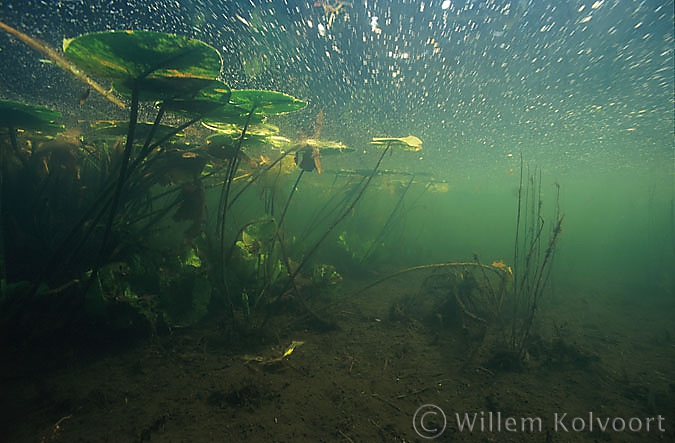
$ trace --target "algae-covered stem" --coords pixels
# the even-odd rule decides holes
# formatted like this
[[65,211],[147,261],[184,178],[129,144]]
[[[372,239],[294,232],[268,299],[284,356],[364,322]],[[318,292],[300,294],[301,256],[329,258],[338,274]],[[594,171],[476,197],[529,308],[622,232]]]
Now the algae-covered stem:
[[17,38],[39,52],[43,54],[59,67],[72,74],[77,78],[101,94],[107,99],[122,109],[125,109],[125,103],[116,97],[109,91],[82,72],[55,50],[44,43],[0,21],[0,28]]
[[[336,211],[339,214],[350,202],[351,192],[347,192],[337,204],[335,199],[325,199],[324,203],[314,214],[311,220],[307,224],[302,234],[298,238],[308,238],[311,232],[319,225],[320,221],[326,220],[329,215]],[[355,194],[358,191],[367,178],[367,176],[362,176],[359,181],[352,190]],[[329,190],[329,195],[334,195],[332,191],[334,190],[339,174],[336,173],[332,184]],[[333,207],[325,214],[324,213],[332,203]],[[348,182],[347,186],[351,185],[351,182]]]
[[[513,281],[513,294],[519,294],[519,290],[520,288],[518,283],[519,259],[519,252],[521,213],[523,194],[523,175],[524,169],[522,151],[520,154],[520,163],[519,184],[518,193],[517,212],[514,243],[514,253],[513,264],[515,268],[515,273]],[[514,302],[512,309],[511,338],[510,345],[512,349],[516,349],[516,324],[515,319],[517,318],[518,304]]]
[[10,142],[12,148],[22,163],[25,168],[27,166],[27,162],[22,155],[20,155],[21,151],[18,145],[17,132],[17,127],[8,127]]
[[217,224],[217,231],[219,236],[221,261],[221,265],[224,269],[226,263],[225,258],[225,242],[224,244],[226,218],[228,206],[229,195],[231,188],[231,184],[238,168],[239,161],[238,160],[239,156],[251,118],[258,106],[255,103],[248,114],[241,134],[229,165],[221,193],[218,213],[221,214]]
[[522,361],[525,355],[526,349],[525,344],[529,336],[538,307],[540,298],[547,283],[550,275],[550,267],[546,268],[554,254],[555,247],[561,231],[562,222],[564,218],[564,213],[557,220],[555,225],[541,264],[538,268],[537,271],[530,308],[525,320],[525,324],[520,339],[519,359]]
[[559,185],[552,231],[546,248],[542,249],[544,221],[542,214],[542,172],[537,169],[531,174],[528,167],[526,178],[522,155],[520,156],[520,173],[514,251],[514,269],[512,294],[514,298],[510,330],[509,346],[519,362],[525,358],[527,344],[541,297],[550,277],[551,269],[551,262],[560,233],[564,215],[560,214],[559,201]]

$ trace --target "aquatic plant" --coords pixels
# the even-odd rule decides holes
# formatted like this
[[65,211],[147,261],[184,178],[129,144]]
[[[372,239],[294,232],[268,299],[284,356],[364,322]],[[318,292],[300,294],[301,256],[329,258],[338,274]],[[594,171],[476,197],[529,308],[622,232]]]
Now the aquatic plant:
[[340,153],[354,151],[340,142],[335,142],[319,139],[324,121],[324,115],[322,110],[317,115],[315,122],[313,135],[309,138],[302,138],[295,148],[295,164],[299,167],[300,171],[297,178],[292,187],[287,200],[280,215],[278,223],[280,228],[283,224],[284,220],[292,199],[305,172],[310,172],[315,171],[319,174],[323,173],[323,168],[321,159],[324,152],[335,152]]
[[[409,178],[404,187],[393,209],[378,233],[370,244],[365,252],[360,258],[359,263],[362,264],[371,257],[376,248],[378,247],[391,228],[392,223],[395,219],[395,217],[399,212],[399,210],[402,206],[404,199],[415,180],[415,174],[410,174]],[[429,187],[425,187],[426,190]]]
[[238,303],[241,308],[243,316],[243,323],[239,326],[248,330],[255,329],[255,316],[257,312],[264,304],[263,299],[271,293],[272,288],[288,276],[289,257],[286,255],[284,245],[274,218],[262,218],[264,219],[250,221],[243,226],[236,235],[237,241],[228,253],[228,284],[227,289],[231,291],[233,287],[237,287],[241,298]]
[[218,212],[219,216],[217,229],[220,246],[221,256],[225,253],[224,234],[227,213],[229,206],[229,196],[233,179],[239,164],[239,155],[250,124],[255,115],[259,118],[263,116],[289,113],[306,107],[306,102],[286,94],[275,91],[247,90],[234,90],[230,99],[230,104],[240,111],[242,116],[246,116],[240,136],[232,154],[232,160],[228,165],[225,180],[222,188]]
[[[202,89],[211,87],[220,73],[222,60],[217,50],[200,41],[170,34],[142,31],[113,31],[88,34],[64,41],[64,53],[76,66],[92,75],[111,80],[114,88],[123,94],[131,96],[130,117],[125,147],[119,174],[111,201],[108,220],[102,239],[101,258],[97,267],[101,265],[129,172],[129,165],[134,144],[140,100],[164,100],[172,105],[186,99],[192,100]],[[149,152],[151,135],[139,153],[136,162],[142,162]],[[154,123],[159,124],[165,110],[161,106]],[[227,95],[228,90],[219,85]]]
[[[383,277],[359,290],[358,294],[394,277],[417,271],[447,269],[456,270],[458,274],[449,276],[447,290],[453,304],[467,318],[474,320],[482,331],[480,341],[471,355],[481,354],[486,360],[485,365],[494,369],[509,370],[520,368],[527,359],[536,315],[549,282],[552,262],[560,235],[564,216],[560,213],[559,200],[560,187],[556,184],[557,193],[552,223],[548,232],[544,229],[546,225],[542,209],[542,182],[541,173],[537,168],[532,172],[524,166],[521,156],[519,191],[516,205],[517,214],[514,238],[514,257],[512,267],[501,260],[496,260],[491,265],[483,264],[475,254],[472,262],[452,262],[422,265],[404,269]],[[486,358],[483,352],[486,348],[491,354]],[[433,306],[431,310],[437,311],[440,306]]]
[[[232,90],[229,106],[223,115],[211,114],[206,125],[213,128],[226,127],[230,128],[233,123],[232,114],[236,115],[235,121],[242,122],[240,134],[233,145],[228,146],[226,156],[227,162],[220,192],[215,231],[213,242],[217,247],[211,247],[215,286],[224,297],[226,304],[229,308],[231,324],[236,331],[250,329],[251,306],[255,307],[259,303],[251,304],[249,299],[259,300],[276,280],[275,274],[269,271],[269,265],[265,268],[267,272],[261,274],[264,278],[263,289],[246,288],[234,283],[239,278],[230,270],[231,260],[239,236],[243,234],[245,228],[241,229],[229,247],[226,233],[228,212],[233,202],[243,191],[232,199],[230,197],[233,184],[240,164],[242,148],[250,126],[255,122],[262,122],[265,116],[283,114],[305,108],[306,102],[281,92],[256,90]],[[270,258],[275,248],[276,240],[263,242],[266,248],[257,258],[268,264],[275,261]],[[236,313],[238,307],[243,307],[245,314],[244,322],[239,322]],[[259,175],[250,178],[244,189],[259,177]],[[286,267],[288,261],[284,258],[283,263]],[[248,297],[252,290],[256,293]],[[281,237],[276,235],[280,242]]]
[[[241,148],[249,124],[261,124],[267,115],[282,114],[303,108],[307,103],[280,92],[249,90],[233,92],[219,79],[222,62],[219,52],[201,41],[171,34],[141,31],[112,31],[88,34],[64,41],[63,55],[38,41],[22,35],[17,36],[84,81],[93,77],[113,83],[106,96],[124,105],[118,95],[130,100],[128,121],[119,122],[103,121],[82,125],[86,133],[78,135],[81,144],[72,145],[73,163],[78,175],[67,183],[61,179],[60,186],[37,186],[60,194],[63,203],[78,204],[76,209],[64,209],[62,219],[54,220],[56,199],[43,199],[48,217],[38,217],[27,209],[27,217],[43,221],[50,226],[36,275],[14,273],[13,278],[30,280],[28,295],[46,294],[42,282],[58,286],[59,291],[73,287],[79,293],[61,294],[79,300],[84,292],[87,306],[100,306],[100,300],[137,304],[144,315],[149,313],[145,297],[136,296],[136,289],[175,294],[162,285],[172,275],[183,284],[199,285],[193,292],[203,302],[213,286],[234,300],[239,296],[222,288],[227,284],[204,284],[204,273],[211,272],[223,281],[232,276],[227,264],[226,215],[233,202],[229,195],[239,163]],[[1,146],[3,171],[15,163],[44,160],[45,168],[53,166],[58,153],[54,147],[24,154],[16,139],[16,128],[33,129],[32,123],[22,117],[32,117],[44,131],[58,115],[40,108],[24,114],[28,105],[2,103],[0,116],[8,129],[8,143]],[[242,125],[230,151],[216,160],[198,141],[194,147],[176,137],[191,125],[208,117],[209,124]],[[220,209],[217,214],[219,259],[202,266],[200,261],[207,258],[202,243],[202,230],[206,223],[206,188],[203,181],[210,177],[221,178],[224,166]],[[194,260],[171,260],[171,256],[158,257],[152,248],[163,247],[151,239],[161,230],[176,230],[170,222],[188,224],[179,240],[201,264],[197,269]],[[98,272],[111,262],[123,263],[130,271],[117,277],[128,280],[121,296],[88,290],[107,287],[113,292],[122,287],[112,284],[102,285]],[[272,257],[280,248],[274,239],[271,246],[259,256],[263,286],[272,285],[276,278],[271,263],[289,263]],[[156,117],[152,123],[138,122],[139,108],[146,101],[154,101],[157,107]],[[182,119],[176,126],[163,125],[162,120],[168,112]],[[152,308],[169,312],[168,295]],[[5,263],[5,248],[0,243],[0,265]],[[6,281],[4,264],[1,277],[4,296]],[[13,177],[29,169],[13,168]],[[145,271],[154,264],[158,270],[151,275]],[[25,182],[35,182],[34,177],[25,176]],[[3,193],[15,187],[2,185]],[[51,172],[50,181],[55,179],[57,170]],[[29,138],[37,145],[37,134]],[[247,186],[258,178],[252,176]]]
[[9,180],[10,172],[16,176],[16,171],[10,171],[10,166],[17,164],[23,168],[28,166],[30,153],[22,152],[17,140],[17,130],[38,130],[50,133],[62,131],[63,127],[54,123],[62,114],[43,107],[33,106],[16,102],[1,100],[0,105],[0,128],[6,129],[9,140],[8,146],[0,140],[0,299],[4,298],[8,282],[7,278],[5,240],[4,230],[8,220],[9,212],[6,208],[7,203],[10,199],[15,200],[20,189],[15,188],[14,180]]
[[408,150],[419,151],[422,147],[422,143],[420,139],[414,136],[410,136],[405,138],[374,138],[372,142],[379,147],[384,146],[383,150],[371,172],[364,181],[362,186],[358,190],[354,198],[351,202],[336,218],[327,228],[315,243],[306,251],[302,261],[298,264],[296,268],[289,276],[289,281],[285,286],[284,290],[288,289],[302,270],[325,240],[342,221],[350,214],[362,197],[367,189],[369,184],[376,175],[381,164],[385,156],[391,149],[400,148],[404,150]]
[[564,215],[560,213],[559,201],[560,195],[560,186],[556,184],[556,197],[553,218],[549,233],[543,231],[546,225],[542,210],[543,202],[541,196],[542,192],[541,188],[542,184],[541,171],[535,168],[532,172],[528,167],[524,168],[522,156],[520,162],[520,174],[514,247],[513,272],[513,286],[510,298],[511,309],[508,313],[510,322],[508,348],[515,365],[519,365],[526,356],[534,320],[550,277],[552,260],[561,231]]

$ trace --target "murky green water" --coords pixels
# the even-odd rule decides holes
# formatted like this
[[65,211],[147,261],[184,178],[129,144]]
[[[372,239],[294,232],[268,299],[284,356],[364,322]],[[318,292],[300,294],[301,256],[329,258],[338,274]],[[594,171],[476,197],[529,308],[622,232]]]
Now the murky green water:
[[[13,392],[1,406],[8,435],[18,440],[116,440],[146,441],[155,436],[194,441],[225,435],[231,440],[316,441],[317,434],[347,441],[413,441],[410,419],[419,400],[474,410],[533,412],[597,411],[627,417],[670,413],[674,399],[672,310],[675,291],[674,1],[407,0],[231,1],[9,0],[0,4],[0,20],[57,51],[51,58],[0,30],[0,343],[13,351],[0,379]],[[222,147],[209,138],[214,132],[198,123],[141,155],[147,124],[126,140],[133,95],[113,91],[128,107],[123,111],[56,65],[65,38],[112,30],[151,31],[195,38],[197,47],[222,64],[218,97],[237,102],[227,89],[277,91],[303,109],[263,118],[260,103],[229,117],[240,122]],[[54,137],[9,123],[24,103],[57,111],[65,131]],[[170,105],[175,96],[141,100],[139,122],[156,118],[159,99]],[[80,359],[92,349],[107,353],[117,341],[123,348],[108,361]],[[189,119],[170,110],[161,122],[175,127]],[[609,438],[650,440],[654,433],[615,433]],[[146,93],[145,76],[117,88]],[[100,57],[100,64],[114,70],[128,61]],[[149,349],[130,350],[129,343],[150,336]],[[152,41],[174,44],[181,39],[153,33]],[[426,271],[387,276],[410,267],[427,265]],[[131,163],[129,175],[120,172],[125,157]],[[134,70],[125,66],[116,73],[123,78]],[[161,47],[143,49],[160,57]],[[111,79],[97,78],[107,91]]]
[[[351,242],[350,255],[367,254],[373,263],[404,265],[470,259],[475,252],[486,261],[512,258],[520,159],[542,174],[543,214],[552,214],[557,189],[560,185],[560,210],[566,214],[555,273],[559,282],[588,282],[644,288],[645,293],[672,296],[674,259],[673,48],[673,2],[612,3],[606,2],[563,2],[554,6],[525,0],[514,3],[494,1],[456,2],[451,1],[375,2],[192,2],[121,3],[68,1],[3,3],[1,19],[57,48],[62,38],[105,29],[145,29],[183,34],[205,41],[221,51],[224,61],[222,79],[235,88],[275,89],[309,101],[303,112],[273,119],[289,137],[308,136],[319,110],[325,115],[319,138],[343,142],[356,152],[323,159],[324,175],[306,178],[298,192],[287,228],[296,235],[307,235],[307,223],[333,191],[346,192],[348,179],[335,179],[336,170],[371,170],[379,152],[368,143],[372,137],[418,135],[424,142],[420,152],[396,152],[383,160],[382,169],[398,174],[377,176],[355,211],[330,237],[326,252]],[[65,119],[103,119],[121,116],[118,111],[96,99],[76,106],[83,87],[26,46],[5,34],[0,36],[2,97],[61,110]],[[360,256],[355,263],[362,266],[368,261]]]

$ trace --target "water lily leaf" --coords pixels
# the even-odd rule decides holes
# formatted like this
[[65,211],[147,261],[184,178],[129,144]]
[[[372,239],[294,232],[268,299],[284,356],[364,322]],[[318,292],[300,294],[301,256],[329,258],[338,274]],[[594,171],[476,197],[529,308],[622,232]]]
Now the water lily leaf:
[[[97,136],[104,137],[119,137],[126,136],[128,129],[128,121],[118,121],[103,120],[92,122],[89,126],[96,131]],[[136,126],[136,134],[140,140],[144,140],[150,133],[153,129],[154,123],[150,122],[138,122]],[[167,125],[159,125],[155,130],[155,137],[162,138],[171,134],[175,131],[175,128]],[[185,135],[180,132],[175,136],[180,136]]]
[[[227,125],[218,125],[218,133],[209,136],[206,140],[208,152],[219,158],[229,157],[229,151],[238,145],[241,134],[241,129],[236,125],[231,124]],[[272,137],[276,137],[279,131],[279,127],[269,124],[250,125],[245,136],[246,148],[251,147],[251,145],[260,146],[260,144],[273,144]],[[210,125],[204,125],[213,128]]]
[[[266,137],[277,135],[279,132],[279,128],[275,125],[264,123],[253,124],[248,127],[246,134],[247,137],[253,136]],[[203,125],[208,128],[216,131],[222,134],[226,134],[230,136],[237,137],[241,136],[241,129],[238,125],[231,123],[221,123],[205,122]]]
[[195,92],[208,86],[220,73],[222,62],[221,56],[216,49],[198,40],[172,34],[146,31],[111,31],[87,34],[72,39],[64,40],[63,47],[65,56],[81,69],[90,75],[112,80],[114,88],[124,94],[130,94],[135,84],[139,86],[143,100],[171,98],[194,95]]
[[229,86],[222,82],[217,80],[212,80],[208,86],[199,90],[192,96],[179,97],[162,101],[165,110],[192,116],[198,116],[215,115],[219,114],[222,108],[229,106],[229,101],[231,93]]
[[319,149],[321,151],[321,155],[328,155],[352,152],[356,150],[353,148],[351,148],[341,142],[309,138],[302,141],[304,145]]
[[48,130],[63,130],[63,126],[54,123],[57,119],[61,117],[61,113],[42,107],[29,105],[18,102],[0,100],[0,127],[17,129]]
[[254,113],[267,115],[282,114],[300,110],[306,106],[307,102],[277,91],[257,90],[233,90],[230,100],[231,104],[250,112],[252,109]]
[[422,141],[418,137],[410,135],[406,137],[374,137],[370,143],[375,145],[396,147],[404,150],[411,151],[420,151],[422,148]]
[[[230,105],[216,110],[210,113],[207,118],[202,119],[202,125],[212,130],[220,132],[227,132],[231,131],[231,128],[238,128],[236,131],[240,133],[247,120],[249,111],[231,104]],[[257,124],[263,122],[266,116],[258,112],[250,115],[249,124]]]

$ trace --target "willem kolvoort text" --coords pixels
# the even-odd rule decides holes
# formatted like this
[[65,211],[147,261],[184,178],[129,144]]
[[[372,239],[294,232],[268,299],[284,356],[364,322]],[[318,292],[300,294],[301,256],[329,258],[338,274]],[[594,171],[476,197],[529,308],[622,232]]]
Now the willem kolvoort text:
[[455,413],[457,427],[460,432],[541,432],[546,425],[546,429],[551,429],[555,432],[591,432],[595,431],[606,432],[665,432],[665,418],[660,415],[653,417],[604,417],[596,416],[593,412],[589,412],[587,416],[570,416],[566,413],[554,413],[550,425],[544,423],[541,417],[518,417],[502,416],[501,412],[481,412],[474,413]]

